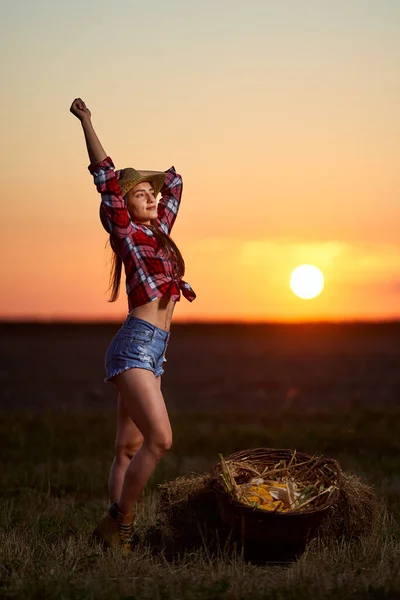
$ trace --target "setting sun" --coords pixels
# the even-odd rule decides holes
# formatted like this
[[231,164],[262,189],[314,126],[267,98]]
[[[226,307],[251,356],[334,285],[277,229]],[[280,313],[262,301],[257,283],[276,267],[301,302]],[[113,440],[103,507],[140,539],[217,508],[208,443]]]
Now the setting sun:
[[320,294],[324,286],[324,278],[322,273],[316,266],[305,264],[304,265],[298,266],[292,273],[290,281],[290,287],[295,294],[301,298],[306,299],[313,298]]

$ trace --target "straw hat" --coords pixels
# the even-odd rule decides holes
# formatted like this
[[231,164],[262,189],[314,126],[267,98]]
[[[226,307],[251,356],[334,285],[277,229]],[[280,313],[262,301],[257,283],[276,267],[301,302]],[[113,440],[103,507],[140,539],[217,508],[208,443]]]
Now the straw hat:
[[121,195],[123,196],[131,189],[141,182],[150,182],[152,185],[156,196],[158,195],[165,180],[166,176],[165,172],[151,175],[141,175],[139,171],[138,171],[133,168],[130,167],[116,171],[116,173],[121,191]]
[[[124,196],[128,191],[139,183],[145,181],[152,183],[152,184],[156,197],[160,191],[166,177],[166,173],[164,172],[152,175],[143,176],[136,170],[132,168],[126,168],[115,171],[121,191],[121,195]],[[109,232],[109,225],[105,207],[102,201],[100,204],[99,213],[101,221],[105,229]]]

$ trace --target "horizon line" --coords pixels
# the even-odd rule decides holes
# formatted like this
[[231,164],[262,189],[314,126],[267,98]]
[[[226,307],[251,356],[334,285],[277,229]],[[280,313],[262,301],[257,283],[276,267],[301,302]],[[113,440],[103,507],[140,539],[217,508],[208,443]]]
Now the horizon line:
[[[171,325],[252,325],[306,325],[329,324],[335,325],[348,324],[363,324],[367,325],[392,324],[400,324],[400,317],[386,318],[367,319],[363,318],[333,319],[323,318],[325,319],[283,320],[257,320],[227,319],[203,320],[199,319],[185,320],[182,319],[172,322]],[[30,325],[106,325],[121,324],[125,317],[119,319],[82,319],[38,318],[26,318],[28,319],[12,318],[8,319],[0,318],[0,325],[15,325],[19,324]]]

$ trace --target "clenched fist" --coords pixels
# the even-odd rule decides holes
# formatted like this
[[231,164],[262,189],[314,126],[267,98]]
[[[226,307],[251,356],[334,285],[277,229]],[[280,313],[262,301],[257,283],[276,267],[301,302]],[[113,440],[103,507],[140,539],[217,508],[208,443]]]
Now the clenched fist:
[[87,107],[86,106],[84,101],[80,98],[76,98],[72,103],[70,108],[70,112],[76,116],[80,121],[87,119],[89,120],[91,117],[91,113]]

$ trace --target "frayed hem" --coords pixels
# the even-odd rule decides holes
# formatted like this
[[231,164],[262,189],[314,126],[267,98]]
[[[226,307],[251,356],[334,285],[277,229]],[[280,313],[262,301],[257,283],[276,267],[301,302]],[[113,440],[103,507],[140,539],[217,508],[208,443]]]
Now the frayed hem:
[[104,383],[110,383],[114,385],[115,385],[115,383],[112,379],[116,377],[118,375],[130,369],[137,368],[141,368],[152,372],[155,376],[156,377],[155,373],[152,368],[136,365],[131,365],[133,366],[129,366],[122,369],[116,373],[109,377],[104,378]]

